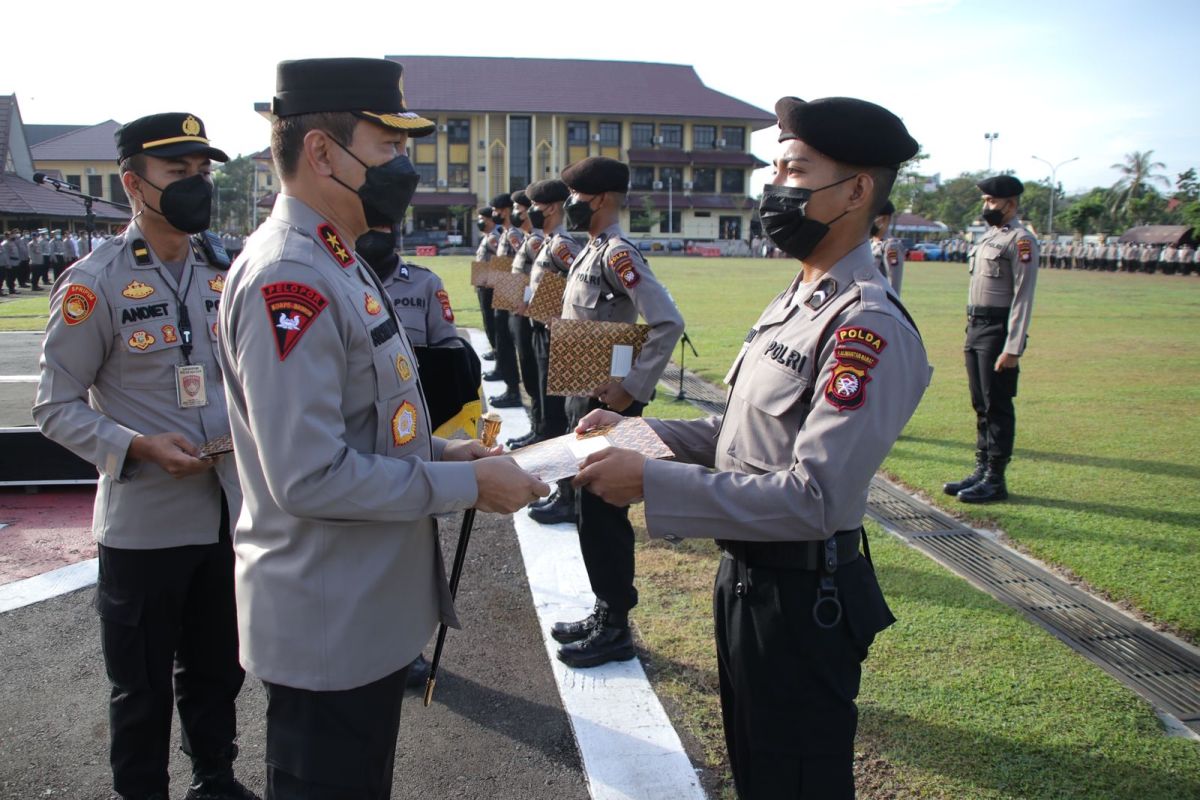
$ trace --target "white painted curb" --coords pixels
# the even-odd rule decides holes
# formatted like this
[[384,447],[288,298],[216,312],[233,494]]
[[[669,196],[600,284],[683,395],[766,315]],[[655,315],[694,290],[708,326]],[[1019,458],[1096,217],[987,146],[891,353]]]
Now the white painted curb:
[[89,560],[73,564],[39,575],[5,584],[0,587],[0,613],[9,611],[39,602],[95,584],[98,578],[98,559],[94,558]]

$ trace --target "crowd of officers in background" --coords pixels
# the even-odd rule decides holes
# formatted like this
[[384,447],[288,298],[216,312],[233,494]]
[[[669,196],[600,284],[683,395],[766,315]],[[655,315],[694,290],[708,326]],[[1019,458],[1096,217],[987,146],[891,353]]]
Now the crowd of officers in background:
[[[1112,237],[1100,241],[1089,242],[1077,239],[1069,242],[1063,242],[1046,239],[1039,241],[1041,266],[1055,269],[1175,274],[1188,275],[1193,273],[1200,274],[1200,248],[1193,248],[1187,241],[1179,245],[1121,242]],[[962,239],[952,239],[943,243],[944,260],[962,263],[968,262],[972,244]]]
[[[8,231],[0,245],[0,296],[21,293],[18,287],[40,292],[42,285],[48,286],[56,276],[89,251],[86,234],[82,237],[73,232],[64,235],[62,230],[23,230],[13,229]],[[106,237],[93,235],[92,246],[98,246]]]

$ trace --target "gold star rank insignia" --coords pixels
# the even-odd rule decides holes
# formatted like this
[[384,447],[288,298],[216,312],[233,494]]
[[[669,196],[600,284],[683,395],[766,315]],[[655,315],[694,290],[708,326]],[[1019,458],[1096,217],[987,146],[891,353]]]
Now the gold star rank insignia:
[[330,223],[322,223],[317,228],[317,233],[322,243],[343,269],[352,265],[355,261],[349,250],[343,245],[337,232]]

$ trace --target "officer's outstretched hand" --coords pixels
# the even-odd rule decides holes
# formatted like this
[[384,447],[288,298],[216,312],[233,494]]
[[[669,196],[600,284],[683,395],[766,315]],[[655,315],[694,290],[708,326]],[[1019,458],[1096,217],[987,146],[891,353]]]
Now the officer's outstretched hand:
[[497,446],[489,449],[477,439],[466,440],[462,439],[454,439],[447,443],[442,454],[442,461],[474,461],[478,459],[503,454],[503,447]]
[[621,421],[624,417],[616,412],[604,409],[596,409],[585,415],[579,422],[574,432],[582,434],[597,428],[615,424]]
[[539,498],[549,496],[550,486],[522,469],[511,457],[497,456],[477,459],[472,462],[478,486],[478,497],[475,508],[481,511],[511,514]]
[[135,436],[128,449],[128,456],[135,459],[155,463],[174,478],[179,479],[203,472],[213,467],[217,460],[199,458],[199,449],[182,434],[177,432],[160,434]]
[[642,499],[644,493],[643,480],[646,456],[631,450],[610,447],[587,456],[582,469],[572,482],[574,486],[588,490],[609,504],[624,507]]

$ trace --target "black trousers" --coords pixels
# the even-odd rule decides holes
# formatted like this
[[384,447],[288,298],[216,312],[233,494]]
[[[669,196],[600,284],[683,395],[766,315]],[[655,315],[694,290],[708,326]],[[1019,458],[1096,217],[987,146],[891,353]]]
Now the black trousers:
[[0,268],[0,277],[7,286],[10,293],[15,290],[16,283],[17,267],[11,265]]
[[541,393],[538,376],[538,367],[533,345],[533,330],[529,317],[509,313],[509,330],[514,342],[520,377],[520,383],[531,399],[529,413],[532,423],[532,428],[535,433],[541,433],[543,426]]
[[476,292],[483,320],[484,329],[487,340],[494,351],[496,345],[494,324],[494,312],[492,306],[493,289],[484,287],[476,287]]
[[[611,505],[589,491],[577,491],[578,524],[581,552],[593,593],[609,610],[610,618],[619,623],[624,623],[630,610],[637,605],[638,597],[634,582],[634,532],[628,517],[628,508]],[[570,427],[574,427],[582,417],[591,410],[606,407],[597,400],[589,397],[574,397],[567,400]],[[644,403],[636,401],[621,414],[627,417],[641,416],[645,407]]]
[[853,762],[861,665],[876,634],[894,622],[869,563],[864,557],[839,567],[834,575],[843,609],[841,624],[829,630],[816,626],[813,614],[820,574],[814,571],[753,567],[723,556],[714,585],[714,615],[722,713],[726,742],[738,795],[741,800],[779,800],[796,798],[830,800],[854,797]]
[[19,262],[17,270],[17,278],[21,286],[28,286],[30,275],[30,259],[24,259]]
[[44,257],[39,263],[33,267],[31,274],[32,287],[37,288],[40,283],[49,285],[50,281],[49,275],[51,266],[51,262],[50,257]]
[[1019,367],[999,372],[995,372],[995,362],[1003,351],[1007,338],[1007,323],[1002,321],[969,320],[964,354],[972,405],[976,413],[977,435],[976,449],[987,453],[989,459],[1011,459],[1015,434],[1015,412],[1013,400],[1016,396],[1019,373]]
[[507,391],[515,392],[519,390],[520,378],[516,352],[516,344],[509,325],[510,312],[494,309],[494,321],[496,364],[496,368],[505,384]]
[[568,429],[568,423],[565,405],[566,397],[547,394],[550,328],[539,322],[532,322],[532,343],[537,369],[538,393],[540,398],[542,414],[542,434],[547,437],[555,437],[565,434]]
[[115,791],[128,798],[168,791],[168,770],[173,705],[178,706],[184,751],[197,763],[215,767],[231,764],[236,752],[236,699],[245,678],[238,660],[238,642],[233,579],[233,556],[227,509],[223,509],[220,538],[216,544],[145,550],[118,549],[100,545],[97,600],[106,670],[112,686],[109,708],[110,728],[110,757]]
[[346,691],[309,691],[263,681],[268,698],[266,759],[267,765],[267,784],[265,800],[386,800],[390,798],[401,707],[408,666],[372,683]]

